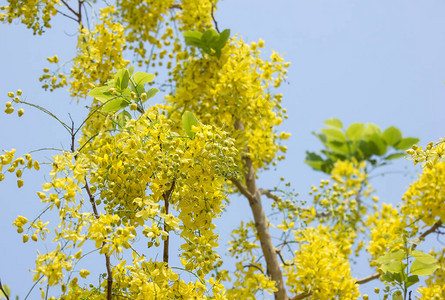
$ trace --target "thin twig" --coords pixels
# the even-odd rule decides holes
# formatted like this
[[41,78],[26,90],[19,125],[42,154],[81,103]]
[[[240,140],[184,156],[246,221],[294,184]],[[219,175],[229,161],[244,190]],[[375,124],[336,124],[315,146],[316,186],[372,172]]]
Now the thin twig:
[[79,15],[74,9],[70,7],[66,1],[62,0],[61,1],[65,6],[66,8],[72,12],[75,16],[79,17]]
[[[167,233],[166,239],[164,241],[163,257],[163,261],[166,263],[166,267],[168,267],[169,255],[169,237],[167,225],[164,219],[164,229]],[[176,180],[174,180],[169,190],[164,193],[163,196],[165,204],[165,214],[168,215],[169,211],[169,202],[170,198],[175,186],[176,182]]]
[[217,22],[214,16],[214,11],[215,5],[212,0],[211,5],[212,3],[211,8],[211,16],[213,21],[215,25],[215,28],[218,33],[220,33],[220,30],[219,30]]
[[0,289],[3,293],[5,296],[7,300],[9,300],[9,297],[5,290],[4,291],[3,286],[1,282],[1,278],[0,280]]
[[60,14],[76,22],[77,24],[78,20],[62,12],[58,10],[56,10],[58,14]]
[[252,264],[246,264],[248,265],[243,265],[244,268],[248,268],[249,267],[255,268],[261,271],[262,274],[264,274],[264,271],[259,266]]

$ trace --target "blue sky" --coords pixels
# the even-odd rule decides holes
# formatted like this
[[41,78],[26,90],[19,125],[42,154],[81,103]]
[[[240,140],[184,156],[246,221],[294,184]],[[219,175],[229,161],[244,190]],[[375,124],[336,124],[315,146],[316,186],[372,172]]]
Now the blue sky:
[[[357,122],[372,122],[383,128],[393,125],[401,129],[404,135],[418,137],[423,145],[444,137],[445,87],[445,2],[436,0],[428,1],[399,0],[395,1],[295,1],[248,1],[225,0],[220,2],[216,16],[220,29],[230,28],[232,33],[238,33],[247,41],[257,41],[260,37],[266,41],[265,53],[269,53],[272,49],[284,55],[286,61],[291,61],[287,82],[279,89],[283,94],[283,105],[288,111],[289,118],[280,128],[293,134],[287,145],[289,149],[286,160],[278,165],[277,170],[260,173],[259,186],[267,189],[279,183],[279,178],[283,175],[302,198],[306,198],[311,185],[317,184],[323,175],[313,171],[303,163],[306,150],[317,150],[321,147],[311,132],[322,128],[324,120],[333,117],[341,119],[345,125]],[[21,24],[0,24],[0,98],[7,102],[7,92],[21,88],[26,98],[57,113],[65,120],[69,120],[68,111],[78,125],[86,113],[85,105],[69,98],[66,91],[44,92],[38,80],[43,68],[48,66],[45,58],[57,54],[62,61],[74,57],[76,23],[63,17],[56,17],[54,27],[42,36],[35,36]],[[0,224],[2,239],[0,243],[0,278],[23,298],[32,283],[28,270],[34,267],[36,246],[30,243],[23,245],[11,224],[17,215],[35,216],[41,207],[35,194],[45,179],[33,173],[24,174],[25,188],[18,190],[13,176],[0,183]],[[25,115],[19,119],[15,115],[0,114],[0,150],[16,148],[19,155],[34,149],[45,147],[68,148],[70,140],[61,126],[41,113],[25,106]],[[383,202],[397,203],[419,169],[403,159],[381,170],[389,174],[375,178],[371,182]],[[247,201],[235,198],[219,222],[223,248],[230,234],[230,228],[224,224],[238,224],[240,219],[251,219]],[[363,277],[372,273],[365,262],[353,265],[353,275]],[[362,287],[362,291],[370,294],[376,284],[372,282]],[[54,153],[40,152],[35,157],[48,158]]]

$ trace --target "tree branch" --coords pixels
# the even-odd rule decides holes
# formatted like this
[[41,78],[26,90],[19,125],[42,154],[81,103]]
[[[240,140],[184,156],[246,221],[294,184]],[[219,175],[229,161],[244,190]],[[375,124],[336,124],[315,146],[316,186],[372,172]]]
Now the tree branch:
[[[163,260],[166,264],[166,267],[168,267],[169,255],[169,237],[167,225],[164,220],[164,229],[167,233],[166,240],[164,240],[163,259]],[[175,186],[176,180],[174,180],[169,190],[165,192],[164,192],[163,196],[165,204],[165,214],[167,214],[168,216],[169,210],[169,200],[173,191]]]
[[380,277],[380,273],[376,272],[378,273],[375,273],[367,277],[357,280],[356,281],[357,284],[362,284],[366,283],[375,279],[378,279]]
[[[107,274],[107,300],[111,300],[112,298],[112,290],[113,280],[111,266],[110,259],[109,255],[105,253],[105,257]],[[94,197],[91,192],[88,183],[86,176],[85,177],[85,188],[89,197],[90,202],[93,208],[93,211],[96,219],[100,218],[99,217],[98,211],[96,206]],[[103,242],[102,247],[107,243]]]
[[4,291],[3,286],[0,279],[0,290],[2,291],[6,298],[6,300],[9,300],[9,297],[5,290]]
[[78,12],[77,12],[72,8],[70,7],[66,1],[62,0],[61,1],[65,6],[66,8],[72,12],[75,16],[79,18],[79,16]]
[[245,196],[249,201],[249,203],[252,202],[256,201],[255,200],[253,196],[238,180],[234,178],[231,179],[231,180],[233,184],[237,187],[239,192]]
[[215,26],[216,31],[219,33],[220,33],[220,30],[219,30],[217,22],[214,16],[214,11],[215,5],[212,0],[211,5],[211,16]]
[[291,298],[291,300],[301,300],[306,298],[312,295],[310,294],[312,293],[301,293],[303,294],[299,294]]
[[[267,273],[270,274],[271,278],[276,283],[277,290],[274,294],[276,300],[288,300],[289,298],[286,293],[282,274],[270,233],[269,226],[261,201],[261,195],[256,185],[255,172],[251,158],[248,155],[243,156],[244,164],[247,170],[245,177],[246,188],[236,180],[232,179],[232,181],[237,187],[240,192],[248,199],[254,218],[255,226],[260,242],[263,254],[266,261],[267,269]],[[244,130],[244,126],[238,118],[235,122],[234,128],[238,130]]]

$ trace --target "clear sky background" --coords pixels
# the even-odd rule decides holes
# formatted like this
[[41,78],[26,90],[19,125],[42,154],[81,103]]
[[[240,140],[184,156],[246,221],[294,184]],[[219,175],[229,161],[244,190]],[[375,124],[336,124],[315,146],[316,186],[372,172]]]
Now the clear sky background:
[[[280,130],[291,132],[292,136],[287,143],[288,149],[287,160],[278,164],[277,170],[260,173],[259,187],[270,188],[279,183],[279,177],[284,176],[303,199],[309,199],[307,193],[313,184],[317,185],[324,176],[303,163],[306,150],[320,150],[320,145],[311,132],[321,129],[325,120],[332,117],[340,118],[346,126],[355,122],[372,122],[383,128],[393,125],[401,129],[403,134],[420,138],[423,145],[444,137],[445,87],[445,2],[436,0],[426,1],[400,0],[388,1],[314,0],[308,1],[290,0],[286,1],[222,0],[215,15],[220,29],[230,28],[233,33],[238,33],[248,42],[263,38],[266,43],[265,53],[269,54],[272,49],[284,55],[286,61],[291,61],[287,81],[280,90],[283,94],[283,105],[288,111],[289,119],[283,123]],[[87,112],[83,103],[70,99],[66,91],[44,92],[38,79],[47,63],[45,58],[57,54],[62,62],[74,57],[77,24],[63,17],[56,17],[53,27],[42,36],[35,36],[21,24],[0,24],[0,100],[8,101],[7,92],[21,88],[26,99],[56,112],[63,120],[68,121],[70,112],[76,124],[80,124]],[[45,250],[44,246],[29,242],[24,245],[11,224],[17,215],[36,216],[42,207],[35,193],[44,181],[43,172],[24,172],[25,187],[18,191],[13,173],[0,183],[0,279],[23,299],[32,284],[32,275],[27,271],[33,268],[37,248]],[[25,107],[25,115],[19,119],[16,114],[7,115],[0,111],[0,150],[16,148],[18,156],[41,147],[69,148],[69,137],[61,126],[38,111]],[[405,190],[420,169],[402,159],[380,170],[388,175],[374,178],[371,182],[383,202],[397,203]],[[224,216],[218,221],[221,238],[221,248],[225,249],[231,228],[242,220],[252,219],[246,199],[233,198]],[[353,265],[353,275],[360,278],[372,274],[364,258],[364,262]],[[361,287],[362,293],[370,293],[378,283],[373,281]],[[41,152],[35,155],[40,159],[51,158],[52,152]],[[40,294],[34,293],[29,299],[36,299]]]

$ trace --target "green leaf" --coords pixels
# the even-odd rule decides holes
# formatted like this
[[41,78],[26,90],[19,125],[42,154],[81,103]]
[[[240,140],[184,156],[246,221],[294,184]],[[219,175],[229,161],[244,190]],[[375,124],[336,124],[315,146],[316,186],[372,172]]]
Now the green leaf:
[[365,129],[365,125],[362,123],[353,123],[355,124],[351,124],[346,131],[346,137],[350,140],[355,141],[359,141],[361,138],[363,134]]
[[323,123],[326,125],[332,128],[341,129],[343,128],[342,122],[338,119],[334,118],[332,118],[327,120]]
[[369,137],[375,134],[380,135],[381,135],[381,131],[379,127],[376,125],[372,123],[367,123],[365,127],[365,130],[363,134],[365,140],[368,140],[368,136]]
[[401,292],[399,291],[395,291],[397,292],[393,293],[392,298],[392,300],[403,300],[403,296]]
[[380,278],[382,281],[389,282],[389,283],[395,280],[394,275],[391,273],[387,272],[382,275],[381,276]]
[[414,250],[411,252],[411,256],[415,258],[421,262],[425,264],[430,264],[437,263],[437,261],[435,257],[431,255],[420,251]]
[[427,264],[422,262],[417,259],[412,263],[411,267],[410,272],[412,275],[426,276],[430,275],[438,268],[438,264],[436,263]]
[[230,36],[230,29],[226,29],[220,33],[218,41],[214,45],[216,49],[220,49],[221,50],[226,44]]
[[334,141],[341,142],[345,142],[346,140],[345,136],[341,130],[328,128],[327,129],[323,129],[321,130],[324,135],[325,135],[328,141]]
[[375,260],[377,263],[382,264],[388,263],[394,260],[399,261],[403,260],[405,257],[405,252],[402,250],[395,250],[397,251],[392,251],[385,254],[386,255],[381,256]]
[[[387,271],[393,273],[402,273],[405,268],[405,264],[400,261],[393,261],[388,264],[380,266],[380,267],[383,271]],[[384,268],[385,265],[386,270],[382,269]]]
[[403,157],[407,154],[403,153],[394,153],[392,154],[391,154],[385,157],[384,159],[387,160],[391,160]]
[[131,91],[135,92],[138,95],[140,95],[145,92],[145,88],[143,84],[139,84],[135,86],[132,83],[131,86]]
[[186,133],[190,138],[194,138],[195,137],[195,133],[192,131],[192,127],[194,126],[198,126],[199,122],[195,116],[189,111],[185,111],[182,117],[182,120],[183,128]]
[[126,69],[121,69],[117,71],[114,77],[114,81],[115,87],[118,91],[122,91],[126,89],[128,86],[130,75],[129,71]]
[[402,138],[402,140],[394,146],[395,149],[400,150],[405,150],[412,147],[413,145],[418,143],[419,141],[419,139],[411,137],[407,137],[409,138]]
[[111,112],[116,111],[120,109],[124,108],[130,104],[130,101],[129,101],[122,97],[118,97],[118,98],[111,100],[105,103],[102,107],[102,111],[105,112]]
[[96,87],[89,92],[88,95],[92,97],[97,99],[103,103],[115,97],[115,96],[110,93],[109,91],[111,87],[107,86],[102,86],[100,87]]
[[312,167],[313,169],[318,170],[322,170],[322,166],[324,162],[323,158],[319,155],[313,152],[306,151],[306,156],[305,163]]
[[388,127],[383,133],[382,136],[385,141],[387,145],[392,146],[396,145],[402,139],[402,135],[401,131],[397,128],[393,126],[390,126],[392,127]]
[[408,277],[406,282],[406,286],[407,288],[418,282],[419,282],[419,277],[416,275],[412,275]]
[[132,78],[136,85],[148,83],[154,80],[155,76],[154,74],[150,74],[143,72],[138,71],[138,72],[135,73]]
[[130,66],[128,69],[130,75],[132,75],[134,71],[135,67],[134,66]]
[[188,31],[184,32],[184,38],[187,45],[194,46],[198,46],[198,44],[201,44],[201,39],[203,34],[201,32],[193,31]]
[[384,155],[387,151],[387,146],[380,134],[375,133],[369,136],[368,137],[368,142],[371,148],[371,151],[376,155]]
[[345,157],[347,156],[349,152],[346,143],[342,142],[334,141],[330,141],[332,142],[328,142],[328,148],[331,150],[336,154],[341,155],[339,156]]
[[121,112],[117,115],[117,121],[116,119],[117,124],[120,129],[124,128],[126,124],[131,118],[131,114],[125,110]]
[[147,99],[144,101],[142,102],[144,102],[151,98],[155,96],[159,91],[157,88],[152,88],[146,92],[147,96]]

